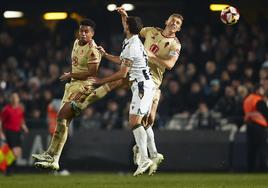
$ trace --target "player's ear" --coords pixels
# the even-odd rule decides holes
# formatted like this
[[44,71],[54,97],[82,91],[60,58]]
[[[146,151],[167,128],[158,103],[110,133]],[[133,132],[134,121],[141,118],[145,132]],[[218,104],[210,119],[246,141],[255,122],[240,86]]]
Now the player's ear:
[[168,24],[168,20],[166,20],[165,23],[166,27]]
[[93,29],[91,31],[92,37],[93,37],[95,33]]
[[90,30],[89,30],[92,36],[93,37],[95,33],[94,29],[91,27],[90,26]]

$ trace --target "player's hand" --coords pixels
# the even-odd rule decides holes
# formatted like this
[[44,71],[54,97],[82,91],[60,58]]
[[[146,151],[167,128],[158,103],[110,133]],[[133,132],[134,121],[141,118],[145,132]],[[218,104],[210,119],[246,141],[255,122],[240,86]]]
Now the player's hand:
[[70,79],[71,77],[71,73],[69,72],[64,72],[64,74],[59,77],[61,78],[58,78],[62,81],[65,81]]
[[123,17],[128,17],[128,15],[126,11],[123,7],[120,7],[116,8],[116,11]]
[[89,77],[88,79],[93,85],[97,86],[98,85],[102,85],[103,84],[101,79],[96,77]]
[[104,56],[107,54],[103,47],[101,46],[97,46],[97,48],[103,57]]

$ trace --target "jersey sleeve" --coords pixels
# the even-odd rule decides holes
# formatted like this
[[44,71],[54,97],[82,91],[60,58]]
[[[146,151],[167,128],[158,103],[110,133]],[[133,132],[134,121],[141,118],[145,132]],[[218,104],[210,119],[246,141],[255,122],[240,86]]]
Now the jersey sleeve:
[[140,36],[144,38],[145,38],[148,33],[154,29],[153,27],[146,27],[142,28],[142,30],[140,32]]
[[181,45],[180,43],[176,41],[177,42],[173,42],[175,43],[171,46],[169,53],[169,56],[179,56],[180,55]]
[[101,57],[101,54],[98,49],[94,48],[93,48],[90,53],[89,56],[89,58],[88,63],[91,64],[100,63],[102,55]]
[[127,60],[134,61],[135,53],[136,51],[134,46],[132,45],[128,45],[121,55],[121,57],[120,55],[121,60]]

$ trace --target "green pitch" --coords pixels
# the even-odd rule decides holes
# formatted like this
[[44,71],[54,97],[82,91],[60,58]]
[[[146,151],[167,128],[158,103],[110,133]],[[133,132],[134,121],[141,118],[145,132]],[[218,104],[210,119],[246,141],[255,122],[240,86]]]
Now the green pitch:
[[230,174],[228,173],[224,174],[220,173],[210,174],[205,173],[201,174],[189,173],[160,173],[152,177],[145,175],[138,177],[132,177],[131,174],[105,173],[73,173],[69,176],[55,176],[51,174],[28,174],[16,175],[9,177],[0,176],[0,188],[142,188],[212,188],[268,188],[268,174]]

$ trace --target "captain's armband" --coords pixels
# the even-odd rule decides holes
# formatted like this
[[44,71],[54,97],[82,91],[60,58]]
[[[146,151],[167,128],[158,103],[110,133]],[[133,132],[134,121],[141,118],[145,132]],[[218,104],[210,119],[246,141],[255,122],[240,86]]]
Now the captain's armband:
[[128,59],[122,59],[121,61],[121,65],[128,66],[126,67],[131,67],[133,63],[134,62]]

